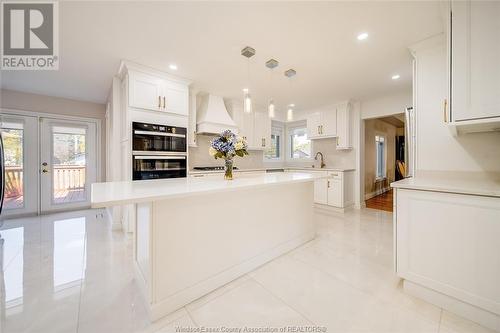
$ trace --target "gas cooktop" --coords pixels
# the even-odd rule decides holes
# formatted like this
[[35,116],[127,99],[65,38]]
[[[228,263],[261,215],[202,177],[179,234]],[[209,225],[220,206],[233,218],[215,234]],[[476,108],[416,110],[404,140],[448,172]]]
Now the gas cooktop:
[[[193,170],[198,171],[223,171],[224,169],[224,167],[222,166],[205,166],[201,167],[193,167]],[[237,167],[233,167],[234,170],[238,170],[238,168]]]

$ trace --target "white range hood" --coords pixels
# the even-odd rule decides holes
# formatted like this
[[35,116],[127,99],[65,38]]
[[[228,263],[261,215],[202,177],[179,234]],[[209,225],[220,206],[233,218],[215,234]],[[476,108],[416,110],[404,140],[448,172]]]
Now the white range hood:
[[239,131],[237,126],[228,113],[222,97],[209,94],[203,96],[197,112],[197,134],[216,134],[228,129],[236,133]]

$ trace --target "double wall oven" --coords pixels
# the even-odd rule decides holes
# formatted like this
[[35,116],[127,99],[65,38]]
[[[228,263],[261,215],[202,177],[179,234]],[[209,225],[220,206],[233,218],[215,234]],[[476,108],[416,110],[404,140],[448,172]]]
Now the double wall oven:
[[187,173],[187,129],[182,127],[177,127],[162,125],[133,122],[132,126],[133,148],[133,180],[139,180],[186,177]]

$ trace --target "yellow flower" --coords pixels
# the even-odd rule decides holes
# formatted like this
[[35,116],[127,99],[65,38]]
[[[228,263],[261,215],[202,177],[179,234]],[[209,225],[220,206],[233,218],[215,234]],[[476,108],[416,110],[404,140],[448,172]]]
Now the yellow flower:
[[217,150],[212,147],[209,147],[209,153],[211,156],[215,156],[217,154]]
[[238,150],[240,150],[244,148],[244,143],[242,141],[238,141],[235,145],[235,149]]

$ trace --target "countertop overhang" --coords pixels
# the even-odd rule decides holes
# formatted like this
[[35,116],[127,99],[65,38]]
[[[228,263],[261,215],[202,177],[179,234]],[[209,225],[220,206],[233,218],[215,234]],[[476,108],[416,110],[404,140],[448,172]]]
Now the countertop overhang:
[[91,204],[92,208],[99,208],[120,205],[154,201],[177,197],[183,197],[195,195],[228,191],[234,191],[240,189],[270,186],[274,185],[307,182],[311,182],[317,179],[324,178],[324,176],[317,173],[304,171],[304,172],[269,173],[245,175],[240,173],[231,181],[224,180],[222,175],[218,177],[201,178],[191,177],[171,179],[135,181],[110,182],[96,183],[92,184],[91,195]]
[[426,172],[411,178],[407,178],[396,182],[391,183],[391,187],[401,189],[407,189],[427,191],[441,192],[463,194],[496,197],[500,197],[500,174],[496,173],[459,172],[443,172]]

